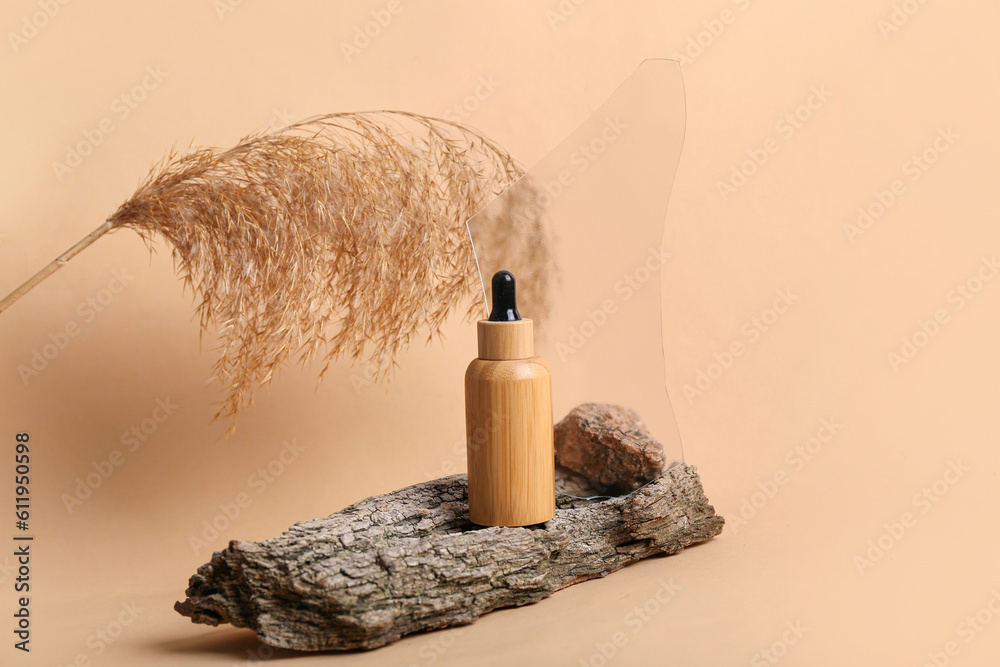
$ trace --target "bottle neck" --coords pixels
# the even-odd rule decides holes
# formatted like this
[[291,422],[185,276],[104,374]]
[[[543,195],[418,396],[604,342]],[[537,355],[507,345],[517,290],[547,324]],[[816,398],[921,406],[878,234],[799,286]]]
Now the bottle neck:
[[502,322],[483,320],[478,321],[477,325],[478,339],[478,357],[483,360],[510,360],[527,359],[534,356],[532,319],[522,319],[516,321]]

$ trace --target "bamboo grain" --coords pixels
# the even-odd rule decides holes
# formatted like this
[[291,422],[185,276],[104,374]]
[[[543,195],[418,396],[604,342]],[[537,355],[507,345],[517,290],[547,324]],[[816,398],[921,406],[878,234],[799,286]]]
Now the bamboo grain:
[[554,517],[555,507],[553,422],[550,368],[540,356],[482,359],[482,355],[518,355],[532,352],[531,320],[522,320],[517,322],[479,322],[480,358],[472,361],[465,375],[469,503],[470,521],[481,525],[502,526],[520,526],[542,523]]

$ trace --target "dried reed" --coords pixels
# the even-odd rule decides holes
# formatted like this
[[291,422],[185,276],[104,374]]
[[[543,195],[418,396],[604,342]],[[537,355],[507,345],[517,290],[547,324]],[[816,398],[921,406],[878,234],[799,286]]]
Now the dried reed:
[[[250,135],[228,150],[201,148],[180,157],[171,152],[102,226],[10,296],[16,299],[107,230],[132,228],[151,245],[159,235],[171,242],[176,271],[201,299],[197,308],[203,330],[216,323],[220,354],[214,373],[227,392],[216,417],[230,417],[232,430],[239,410],[252,403],[253,388],[266,384],[290,358],[324,361],[319,380],[335,358],[365,360],[371,378],[384,379],[398,353],[421,331],[432,340],[454,308],[471,299],[469,314],[483,312],[482,294],[464,222],[524,173],[511,157],[495,143],[463,125],[403,112],[337,113],[309,119],[275,133]],[[494,253],[509,254],[511,245],[529,240],[536,255],[538,234],[510,235],[500,220],[487,245]],[[542,226],[537,208],[529,225]]]

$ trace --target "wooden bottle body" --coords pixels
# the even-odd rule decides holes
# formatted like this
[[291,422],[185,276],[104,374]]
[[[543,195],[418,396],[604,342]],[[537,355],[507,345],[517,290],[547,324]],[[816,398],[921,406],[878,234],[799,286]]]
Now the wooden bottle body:
[[546,522],[555,515],[553,423],[550,368],[540,356],[524,359],[500,360],[474,359],[468,368],[465,378],[469,505],[470,520],[480,525],[495,526],[520,526]]

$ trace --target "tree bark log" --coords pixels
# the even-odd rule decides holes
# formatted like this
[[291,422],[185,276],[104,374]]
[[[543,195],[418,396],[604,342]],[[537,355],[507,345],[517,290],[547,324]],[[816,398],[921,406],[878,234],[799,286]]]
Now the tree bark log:
[[624,496],[587,499],[565,495],[565,491],[584,495],[588,479],[561,466],[557,471],[558,507],[554,519],[532,527],[479,527],[468,521],[466,475],[453,475],[363,500],[329,516],[296,524],[280,536],[262,542],[234,541],[191,577],[186,599],[174,608],[194,622],[215,625],[226,623],[254,630],[262,642],[278,647],[302,650],[377,648],[412,632],[472,623],[481,615],[498,608],[530,604],[574,583],[604,576],[638,560],[660,554],[670,554],[721,533],[723,520],[707,502],[695,467],[676,462],[654,480]]

